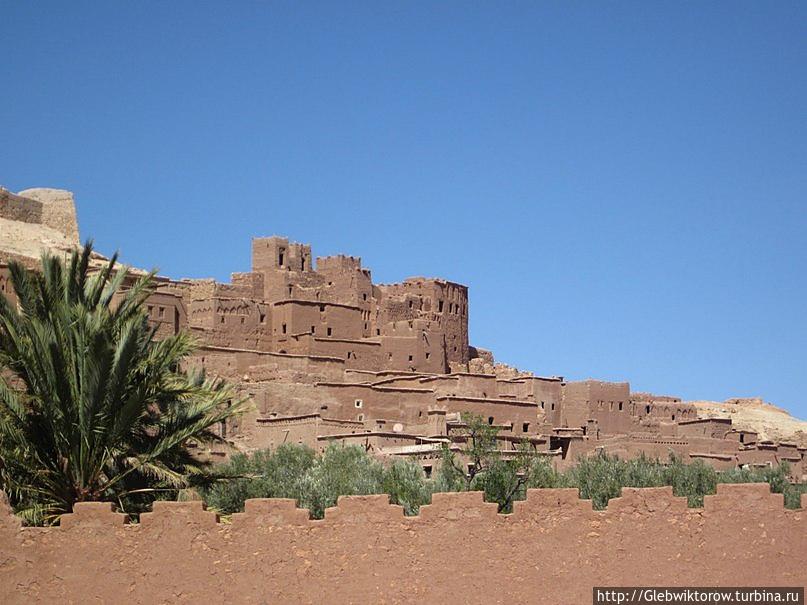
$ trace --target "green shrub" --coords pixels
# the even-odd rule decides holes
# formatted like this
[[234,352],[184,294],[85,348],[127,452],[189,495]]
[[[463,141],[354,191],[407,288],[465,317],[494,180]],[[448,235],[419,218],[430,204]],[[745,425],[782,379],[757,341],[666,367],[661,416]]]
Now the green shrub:
[[414,515],[418,513],[420,506],[429,503],[431,498],[431,483],[425,479],[422,467],[414,461],[402,459],[397,459],[384,470],[382,482],[382,492],[390,495],[390,501],[394,504],[398,504],[402,506],[406,515]]
[[309,509],[313,518],[322,518],[327,507],[335,506],[339,495],[389,494],[392,503],[401,505],[407,515],[417,514],[421,506],[428,503],[434,492],[482,490],[486,501],[498,503],[499,512],[511,513],[513,501],[524,499],[528,488],[577,487],[581,498],[591,499],[594,509],[603,510],[611,498],[619,497],[623,487],[648,487],[671,486],[675,495],[687,498],[689,506],[702,506],[704,495],[714,494],[718,483],[766,482],[774,493],[784,493],[786,507],[799,509],[801,493],[807,492],[807,485],[788,483],[789,469],[786,464],[770,468],[717,471],[701,461],[687,464],[674,455],[665,462],[643,456],[627,461],[603,453],[580,459],[576,466],[564,472],[557,471],[548,459],[525,448],[519,449],[504,460],[496,451],[487,451],[476,445],[473,477],[466,475],[456,453],[445,447],[434,480],[427,480],[418,462],[399,458],[384,466],[359,446],[330,446],[320,455],[302,445],[283,445],[274,452],[262,451],[249,455],[239,454],[217,469],[217,474],[230,477],[200,490],[209,506],[223,513],[242,512],[245,499],[263,497],[295,498],[300,506]]
[[315,461],[303,478],[300,506],[310,509],[312,518],[319,519],[323,518],[325,509],[336,505],[337,499],[340,495],[365,495],[383,493],[383,466],[358,445],[331,445]]
[[203,497],[211,508],[225,514],[244,511],[244,500],[251,498],[293,498],[299,502],[303,495],[303,479],[314,464],[315,453],[312,449],[305,446],[293,444],[283,444],[273,452],[266,450],[256,452],[252,455],[236,454],[226,463],[219,467],[220,472],[228,478],[202,490]]

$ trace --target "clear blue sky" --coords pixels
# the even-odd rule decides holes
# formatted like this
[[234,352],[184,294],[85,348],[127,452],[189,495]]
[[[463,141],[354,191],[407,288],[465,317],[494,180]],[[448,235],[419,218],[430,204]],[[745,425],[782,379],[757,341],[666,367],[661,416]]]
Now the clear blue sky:
[[499,360],[544,374],[632,381],[633,389],[710,399],[760,395],[807,418],[807,3],[803,2],[423,2],[214,2],[2,2],[0,12],[4,35],[0,60],[0,183],[13,191],[35,186],[67,188],[76,192],[82,236],[93,236],[101,251],[121,250],[126,261],[170,275],[227,278],[230,272],[249,270],[250,236],[280,234],[314,245],[315,254],[349,253],[362,256],[377,281],[390,282],[412,275],[437,275],[470,285],[472,344],[493,349]]

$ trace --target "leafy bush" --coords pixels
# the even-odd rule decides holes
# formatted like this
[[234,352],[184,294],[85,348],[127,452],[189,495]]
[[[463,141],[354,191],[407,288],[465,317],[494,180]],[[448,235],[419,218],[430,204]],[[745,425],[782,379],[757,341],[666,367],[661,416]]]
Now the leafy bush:
[[420,506],[430,503],[433,483],[425,479],[422,467],[414,461],[400,459],[395,461],[385,469],[382,482],[382,492],[390,495],[391,502],[403,506],[405,515],[414,515],[418,513]]
[[355,445],[344,446],[332,445],[327,448],[323,454],[319,456],[303,478],[302,489],[301,506],[309,509],[313,518],[323,518],[325,509],[336,505],[337,499],[340,495],[364,495],[381,493],[384,472],[381,464],[366,453],[362,447]]
[[249,456],[239,454],[217,470],[229,478],[203,490],[203,496],[210,507],[225,513],[242,511],[246,498],[269,497],[294,498],[316,518],[323,518],[325,509],[335,505],[340,495],[389,494],[392,503],[401,505],[407,515],[417,514],[420,506],[429,503],[434,492],[480,490],[484,492],[486,501],[497,503],[500,512],[511,513],[513,501],[525,499],[527,488],[576,487],[581,498],[591,499],[594,509],[603,510],[611,498],[619,497],[623,487],[647,487],[672,486],[674,495],[687,497],[690,506],[702,506],[704,495],[715,493],[718,483],[767,482],[774,493],[784,493],[786,506],[798,509],[800,496],[807,486],[788,484],[788,465],[771,468],[718,471],[700,461],[688,464],[673,455],[665,462],[643,456],[627,461],[605,454],[580,459],[576,466],[564,472],[558,472],[547,458],[523,448],[503,459],[499,452],[476,449],[475,474],[465,473],[457,452],[445,447],[434,479],[427,479],[418,463],[410,460],[398,459],[385,466],[359,446],[331,446],[318,456],[309,448],[298,445],[283,445],[274,452],[262,451]]
[[292,498],[300,502],[303,495],[303,479],[314,463],[315,453],[312,449],[299,445],[283,444],[274,453],[267,451],[259,451],[250,456],[243,454],[234,455],[229,462],[219,466],[220,474],[227,480],[217,482],[203,492],[204,497],[210,507],[226,514],[243,511],[244,501],[250,498]]

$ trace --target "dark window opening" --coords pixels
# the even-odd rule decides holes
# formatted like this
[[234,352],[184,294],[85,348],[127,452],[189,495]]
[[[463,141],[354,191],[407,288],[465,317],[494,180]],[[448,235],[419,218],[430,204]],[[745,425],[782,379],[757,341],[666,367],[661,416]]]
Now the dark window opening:
[[555,408],[555,403],[552,403],[551,406],[551,410],[553,410],[554,412]]
[[413,355],[409,355],[408,357],[408,361],[413,361]]
[[744,443],[744,434],[741,433],[739,436],[739,439],[740,443]]
[[650,405],[646,405],[645,408],[646,414],[650,414]]
[[290,297],[292,296],[293,288],[294,287],[290,286],[288,288],[288,294]]
[[332,329],[333,328],[329,327],[327,329],[327,335],[330,336],[332,335]]
[[529,422],[524,422],[522,426],[522,432],[527,433],[529,430]]
[[379,336],[380,336],[380,331],[381,333],[380,329],[376,329],[376,335]]
[[259,318],[260,323],[263,324],[265,323],[266,318],[266,314],[264,313],[260,313]]
[[158,310],[158,316],[161,318],[163,318],[165,313],[165,307],[160,306]]
[[432,467],[431,465],[427,465],[423,467],[426,479],[430,479],[432,475]]
[[311,334],[315,334],[316,331],[316,327],[312,325],[311,328]]
[[676,416],[674,415],[676,414],[673,414],[671,419],[674,421]]
[[320,312],[325,312],[325,305],[320,305],[319,310],[320,308]]
[[428,352],[425,353],[425,358],[428,359],[430,358],[430,353]]
[[488,417],[488,423],[489,425],[493,425],[494,421],[494,417],[490,416],[492,417]]
[[623,410],[623,402],[619,402],[618,406],[618,410],[621,411]]
[[220,323],[224,323],[225,322],[225,318],[223,314],[220,318]]
[[245,324],[245,317],[242,316],[240,319],[240,322],[242,325]]
[[287,325],[288,324],[284,323],[282,325],[282,333],[285,334],[287,333]]
[[367,299],[367,294],[365,293],[363,293],[363,300],[366,301]]
[[284,252],[282,248],[281,251],[279,253],[279,266],[284,266]]
[[439,300],[438,303],[438,312],[442,312],[443,310],[443,304],[444,304],[442,300]]

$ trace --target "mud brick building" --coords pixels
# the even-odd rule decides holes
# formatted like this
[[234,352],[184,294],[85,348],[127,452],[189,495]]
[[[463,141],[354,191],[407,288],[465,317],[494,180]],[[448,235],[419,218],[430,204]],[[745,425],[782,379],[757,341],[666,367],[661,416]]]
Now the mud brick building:
[[[567,381],[561,376],[537,376],[495,363],[492,353],[469,345],[469,288],[444,278],[411,277],[395,284],[374,284],[371,273],[359,257],[342,255],[315,258],[311,246],[274,236],[252,239],[250,272],[233,273],[228,284],[213,280],[159,278],[147,303],[147,314],[161,336],[187,329],[198,337],[201,347],[189,362],[236,384],[239,391],[254,402],[253,411],[220,428],[221,436],[240,449],[274,448],[284,443],[303,443],[319,450],[333,443],[357,443],[380,457],[403,456],[419,460],[428,475],[444,442],[455,446],[469,413],[479,415],[500,429],[500,447],[505,454],[524,441],[559,466],[572,465],[577,457],[602,451],[630,458],[641,454],[666,459],[671,452],[688,460],[701,460],[721,469],[745,465],[760,466],[789,462],[794,480],[805,477],[805,448],[792,444],[761,441],[753,431],[737,430],[728,419],[699,418],[696,408],[678,398],[631,392],[629,382]],[[65,255],[80,244],[73,195],[63,190],[33,189],[16,194],[0,189],[0,294],[14,299],[6,265],[13,259],[34,267],[42,249]]]

